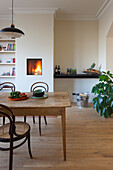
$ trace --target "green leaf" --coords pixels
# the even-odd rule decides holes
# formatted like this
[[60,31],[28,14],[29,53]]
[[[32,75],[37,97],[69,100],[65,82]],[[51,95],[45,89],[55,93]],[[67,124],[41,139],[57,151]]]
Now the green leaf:
[[96,105],[96,110],[99,114],[99,105]]
[[100,111],[100,115],[102,116],[103,107],[101,106],[99,107]]
[[113,115],[113,107],[111,107],[111,111]]
[[104,96],[103,99],[103,106],[106,107],[107,105],[107,96]]
[[110,73],[110,71],[107,71],[108,76]]
[[109,100],[113,100],[113,94],[111,92],[109,95],[108,93]]
[[102,104],[103,100],[102,96],[101,98],[100,96],[98,103],[99,101],[100,106]]
[[96,89],[95,85],[92,89],[91,93],[94,93]]
[[97,102],[95,102],[93,106],[93,110],[97,105]]
[[104,107],[101,112],[101,116],[103,116],[105,114],[106,110]]
[[104,117],[107,118],[108,118],[108,110],[105,110]]
[[108,82],[109,77],[106,75],[104,81]]
[[98,90],[98,86],[96,84],[92,89],[91,93],[95,93],[96,91],[96,94]]
[[93,97],[92,103],[95,103],[97,101],[97,97],[95,97],[94,99]]
[[113,101],[111,101],[111,107],[113,107]]
[[111,118],[112,110],[110,107],[107,107],[108,114]]
[[104,74],[106,74],[106,72],[104,71],[101,72]]
[[104,81],[105,79],[105,75],[101,75],[99,78],[99,81]]
[[111,86],[111,91],[113,94],[113,86]]

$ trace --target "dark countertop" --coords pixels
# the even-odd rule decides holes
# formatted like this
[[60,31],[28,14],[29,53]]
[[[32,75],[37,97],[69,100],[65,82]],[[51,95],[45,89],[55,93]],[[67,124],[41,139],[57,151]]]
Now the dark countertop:
[[54,74],[54,78],[99,78],[100,75],[96,74],[70,74],[72,75],[66,74]]

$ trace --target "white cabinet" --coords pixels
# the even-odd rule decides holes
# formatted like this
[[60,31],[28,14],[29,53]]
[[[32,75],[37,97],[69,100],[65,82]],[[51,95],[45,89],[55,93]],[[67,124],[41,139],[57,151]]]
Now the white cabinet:
[[14,77],[15,79],[15,66],[16,62],[15,57],[15,39],[0,39],[0,83],[7,81],[9,81],[14,83],[15,82]]

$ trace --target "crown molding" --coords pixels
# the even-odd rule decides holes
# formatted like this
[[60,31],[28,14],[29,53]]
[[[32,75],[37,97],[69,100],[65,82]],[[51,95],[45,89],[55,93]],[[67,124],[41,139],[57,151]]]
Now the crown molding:
[[101,7],[99,9],[96,15],[97,18],[101,13],[110,0],[105,0]]
[[[28,9],[20,8],[22,9],[18,8],[14,8],[13,11],[14,9],[14,20],[15,18],[15,14],[51,14],[56,15],[56,13],[58,9],[58,8],[43,9]],[[10,15],[0,15],[0,20],[11,20],[12,16]],[[11,10],[11,8],[8,9]]]
[[[54,15],[55,20],[97,20],[101,18],[101,17],[105,12],[113,3],[113,0],[105,0],[105,1],[98,11],[96,15],[64,15],[66,14],[62,15],[60,13],[60,9],[56,8],[43,8],[41,9],[42,8],[35,9],[37,8],[33,9],[19,8],[14,8],[14,14],[50,14]],[[11,20],[11,15],[0,15],[0,20]],[[11,8],[8,9],[11,10]]]
[[93,15],[65,15],[59,16],[61,15],[57,16],[59,15],[55,16],[55,20],[97,20],[97,18]]
[[17,14],[55,14],[58,9],[59,8],[44,8],[40,9],[42,8],[38,9],[33,9],[19,8],[14,8],[14,13]]
[[96,20],[96,19],[95,15],[68,15],[64,14],[66,15],[62,15],[60,14],[60,10],[59,7],[56,11],[55,16],[55,20]]
[[98,10],[97,16],[97,19],[100,19],[104,13],[105,13],[107,9],[109,9],[112,4],[113,4],[113,0],[109,0],[108,3],[107,1],[105,5],[104,3],[104,5],[101,10],[101,7],[99,12]]
[[112,5],[113,1],[113,0],[105,0],[105,1],[102,5],[98,11],[96,15],[62,15],[61,17],[59,10],[57,10],[55,18],[57,20],[98,20],[111,5]]

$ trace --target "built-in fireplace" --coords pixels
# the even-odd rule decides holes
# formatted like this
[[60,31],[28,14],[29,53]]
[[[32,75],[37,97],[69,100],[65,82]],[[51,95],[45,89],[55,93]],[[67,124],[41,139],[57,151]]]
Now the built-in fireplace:
[[42,59],[30,58],[28,58],[27,61],[27,75],[42,75]]

